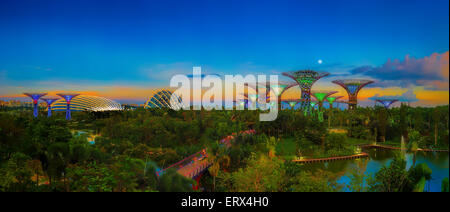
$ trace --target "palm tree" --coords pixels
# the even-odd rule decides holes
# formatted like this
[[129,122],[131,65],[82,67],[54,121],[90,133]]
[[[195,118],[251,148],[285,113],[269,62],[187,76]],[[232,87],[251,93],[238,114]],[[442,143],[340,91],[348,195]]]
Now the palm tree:
[[209,152],[208,153],[208,159],[212,164],[209,168],[208,170],[211,175],[212,177],[213,175],[213,191],[215,191],[216,179],[216,178],[219,173],[220,169],[226,169],[229,167],[230,163],[230,158],[226,153],[225,149],[226,150],[224,146],[217,146],[214,148],[208,148]]

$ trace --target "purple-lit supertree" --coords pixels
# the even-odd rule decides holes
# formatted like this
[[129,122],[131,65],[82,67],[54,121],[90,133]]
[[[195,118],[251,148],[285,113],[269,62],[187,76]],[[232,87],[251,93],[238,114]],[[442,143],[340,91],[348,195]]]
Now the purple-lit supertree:
[[43,96],[47,95],[47,93],[25,93],[23,94],[31,98],[32,98],[33,102],[33,113],[34,117],[37,117],[38,115],[38,100]]
[[394,103],[400,100],[396,99],[383,99],[379,98],[381,99],[375,99],[375,101],[380,103],[387,109]]
[[319,72],[311,70],[299,70],[301,71],[284,72],[283,75],[291,78],[297,82],[300,87],[301,91],[301,97],[302,101],[301,103],[301,107],[305,112],[309,113],[311,105],[310,106],[311,98],[311,88],[315,82],[323,77],[327,76],[330,74],[326,72]]
[[71,93],[60,93],[58,94],[57,95],[65,99],[67,104],[66,115],[66,120],[70,120],[71,118],[70,103],[73,98],[81,94]]
[[345,89],[347,91],[349,98],[348,105],[349,103],[349,110],[352,110],[356,109],[357,105],[357,97],[360,90],[367,85],[372,83],[375,82],[370,80],[352,79],[345,79],[343,80],[337,80],[331,81],[334,83],[339,85]]
[[60,98],[54,97],[46,97],[41,99],[47,103],[47,105],[48,115],[47,115],[49,118],[52,114],[51,109],[52,111],[52,106],[51,106],[54,102],[58,100]]

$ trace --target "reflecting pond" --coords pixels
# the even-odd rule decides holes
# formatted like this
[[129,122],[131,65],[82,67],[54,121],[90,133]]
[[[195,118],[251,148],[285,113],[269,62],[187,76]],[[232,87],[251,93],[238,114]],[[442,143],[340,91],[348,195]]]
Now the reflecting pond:
[[[312,171],[323,170],[331,172],[336,174],[337,180],[338,183],[348,185],[350,181],[349,175],[356,172],[363,173],[367,175],[373,175],[384,165],[389,165],[393,158],[396,150],[392,150],[369,148],[363,150],[369,154],[369,158],[352,160],[346,160],[312,164],[306,164],[305,168]],[[425,185],[425,191],[440,192],[441,190],[441,183],[444,178],[449,176],[449,152],[417,152],[415,158],[413,153],[404,153],[407,163],[407,167],[408,169],[414,164],[426,163],[432,171],[432,179]],[[346,187],[343,191],[347,191]]]

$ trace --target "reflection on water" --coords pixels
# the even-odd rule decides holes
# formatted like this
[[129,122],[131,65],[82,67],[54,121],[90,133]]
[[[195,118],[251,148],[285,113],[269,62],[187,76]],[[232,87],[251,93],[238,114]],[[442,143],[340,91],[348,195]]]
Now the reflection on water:
[[[398,150],[391,150],[370,148],[363,151],[369,153],[369,158],[363,159],[348,160],[329,162],[325,163],[307,164],[304,165],[305,169],[312,171],[323,170],[331,172],[337,175],[338,183],[349,184],[350,180],[349,176],[353,173],[364,173],[367,175],[373,175],[384,165],[389,165],[389,164]],[[444,178],[449,176],[449,156],[448,152],[417,152],[415,156],[413,153],[404,153],[407,163],[407,167],[408,169],[414,164],[426,163],[432,171],[432,180],[425,185],[425,190],[430,191],[441,191],[441,183]]]

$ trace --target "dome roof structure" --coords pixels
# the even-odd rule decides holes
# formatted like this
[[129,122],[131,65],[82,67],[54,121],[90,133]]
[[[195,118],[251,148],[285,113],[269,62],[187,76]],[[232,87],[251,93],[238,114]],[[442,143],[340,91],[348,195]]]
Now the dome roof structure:
[[[103,111],[112,111],[123,110],[122,105],[114,101],[103,97],[87,95],[80,95],[75,97],[70,101],[70,110],[73,111],[92,111],[96,112]],[[58,100],[52,104],[52,110],[57,111],[65,111],[67,106],[67,104],[65,100],[64,99],[60,99]]]
[[171,91],[167,90],[159,90],[161,91],[157,91],[153,96],[149,98],[149,100],[145,103],[144,108],[165,108],[178,109],[182,107],[182,102],[180,97],[177,98],[177,100],[179,101],[175,102],[175,105],[171,105],[170,101],[172,96],[173,95]]

